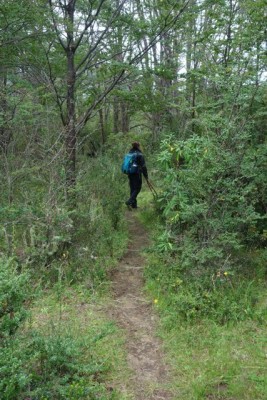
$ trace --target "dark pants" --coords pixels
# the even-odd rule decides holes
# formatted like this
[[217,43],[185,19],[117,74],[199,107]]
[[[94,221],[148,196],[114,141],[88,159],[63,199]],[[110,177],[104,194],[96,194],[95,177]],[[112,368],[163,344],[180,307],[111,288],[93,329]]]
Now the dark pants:
[[142,184],[142,175],[140,174],[129,174],[128,177],[129,177],[130,193],[130,197],[128,201],[126,202],[127,204],[132,206],[132,208],[137,208],[137,196],[141,190]]

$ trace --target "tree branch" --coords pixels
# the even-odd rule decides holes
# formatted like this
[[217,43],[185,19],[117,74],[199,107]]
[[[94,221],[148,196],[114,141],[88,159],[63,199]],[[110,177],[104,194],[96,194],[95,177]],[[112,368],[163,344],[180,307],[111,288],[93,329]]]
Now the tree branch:
[[[126,79],[131,73],[126,74],[126,68],[124,68],[113,80],[111,83],[86,111],[78,120],[76,126],[77,133],[80,132],[90,118],[93,111],[102,101],[112,91],[116,85]],[[158,34],[156,34],[147,47],[139,52],[135,57],[127,63],[128,67],[138,62],[160,39],[162,35],[166,33],[177,21],[183,12],[184,12],[191,0],[187,0],[183,7],[179,11],[172,19],[170,22],[167,22],[168,17],[170,16],[172,11],[169,13],[167,18],[166,18],[164,26]]]
[[66,52],[67,48],[67,47],[62,40],[60,36],[60,32],[59,32],[58,28],[54,15],[52,0],[49,0],[49,3],[51,14],[52,19],[55,31],[57,35],[58,40],[62,47]]
[[104,91],[94,102],[87,110],[84,114],[84,115],[79,118],[76,125],[76,129],[77,133],[80,132],[90,118],[92,112],[114,88],[122,79],[125,73],[125,72],[124,68],[118,75],[119,76],[115,77],[111,83]]
[[62,101],[58,92],[58,90],[56,86],[55,81],[52,75],[52,69],[51,64],[49,60],[48,54],[51,46],[52,46],[52,42],[49,47],[48,51],[45,51],[45,54],[48,66],[49,74],[49,79],[51,83],[55,93],[56,98],[56,102],[59,108],[60,114],[61,119],[64,126],[66,125],[66,122],[64,117],[63,108],[62,106],[64,101]]
[[[90,49],[87,53],[86,55],[76,68],[76,73],[81,68],[83,64],[87,61],[90,56],[95,50],[104,37],[114,21],[119,14],[124,4],[127,0],[123,0],[121,4],[119,5],[115,11],[107,24],[106,28],[104,30],[95,43]],[[105,0],[101,2],[102,6]]]
[[96,13],[93,17],[89,23],[89,20],[92,15],[91,12],[88,16],[85,22],[85,25],[83,30],[76,42],[74,46],[74,52],[78,48],[85,34],[88,30],[89,28],[96,19],[100,12],[103,4],[106,0],[101,0],[98,8]]

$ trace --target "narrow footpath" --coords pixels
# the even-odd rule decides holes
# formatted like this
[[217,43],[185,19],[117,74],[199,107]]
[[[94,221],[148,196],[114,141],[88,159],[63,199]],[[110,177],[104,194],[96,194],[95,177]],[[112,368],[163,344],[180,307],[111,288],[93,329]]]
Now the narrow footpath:
[[143,292],[144,282],[143,276],[144,260],[141,253],[144,248],[149,244],[148,236],[144,228],[136,217],[135,212],[128,212],[126,216],[129,224],[129,235],[130,239],[127,251],[121,260],[117,268],[112,274],[112,282],[113,300],[109,309],[109,316],[124,330],[126,337],[126,345],[127,359],[129,367],[132,372],[130,387],[134,394],[135,400],[169,400],[173,399],[166,387],[168,383],[168,368],[164,361],[164,356],[160,339],[155,336],[157,321],[157,317],[151,304],[145,296]]

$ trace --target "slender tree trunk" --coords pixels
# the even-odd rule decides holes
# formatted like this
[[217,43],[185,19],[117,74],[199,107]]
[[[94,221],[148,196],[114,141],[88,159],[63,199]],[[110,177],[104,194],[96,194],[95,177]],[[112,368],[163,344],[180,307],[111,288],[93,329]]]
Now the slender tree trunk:
[[224,53],[224,64],[225,68],[227,68],[229,61],[231,49],[232,41],[232,28],[234,12],[234,8],[233,1],[231,0],[229,2],[230,11],[229,9],[229,20],[226,33],[226,43]]
[[128,107],[126,102],[122,101],[121,104],[121,130],[124,134],[125,133],[129,132],[129,122]]
[[101,108],[99,111],[99,119],[101,135],[101,140],[103,146],[105,143],[106,138],[105,125],[103,109]]
[[72,52],[70,51],[67,56],[68,56],[68,67],[67,80],[68,84],[67,97],[67,115],[66,138],[66,147],[67,163],[66,161],[67,168],[66,172],[67,184],[68,187],[72,187],[75,183],[76,154],[76,141],[77,141],[75,125],[75,79],[74,56]]
[[114,133],[118,133],[119,131],[119,103],[118,98],[119,97],[115,96],[113,106],[113,129]]
[[192,52],[192,23],[190,20],[190,25],[189,34],[187,35],[186,50],[186,71],[187,75],[186,84],[186,97],[189,104],[190,104],[191,96],[191,78],[190,74],[191,72]]
[[2,113],[2,117],[3,119],[2,124],[0,127],[0,147],[5,155],[7,155],[8,149],[12,136],[11,130],[10,130],[8,122],[9,122],[8,112],[7,93],[6,94],[7,84],[7,77],[5,72],[0,87],[1,88],[0,99],[0,112]]
[[66,181],[68,199],[73,206],[74,194],[74,189],[76,181],[76,156],[77,134],[75,126],[75,88],[76,74],[74,60],[74,53],[75,55],[73,36],[73,26],[75,7],[75,1],[71,0],[66,8],[67,14],[67,22],[68,26],[67,35],[67,46],[66,50],[67,62],[67,115],[66,136],[65,140],[66,152],[66,161],[65,165],[66,169]]

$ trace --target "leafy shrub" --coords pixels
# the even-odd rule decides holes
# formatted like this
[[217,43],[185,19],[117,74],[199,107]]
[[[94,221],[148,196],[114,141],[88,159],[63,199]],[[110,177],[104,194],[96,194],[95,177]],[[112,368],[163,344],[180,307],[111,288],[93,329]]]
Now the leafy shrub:
[[[219,269],[237,268],[240,251],[244,246],[257,246],[265,243],[266,216],[263,204],[267,186],[266,182],[264,155],[266,155],[266,146],[262,145],[257,148],[250,146],[251,136],[249,132],[236,132],[230,127],[225,127],[219,136],[214,133],[202,137],[194,136],[182,142],[171,137],[162,142],[162,148],[159,158],[165,173],[164,182],[164,190],[160,199],[161,209],[166,221],[166,231],[168,235],[165,240],[166,251],[171,249],[166,244],[169,243],[174,251],[179,252],[183,266],[190,269],[198,268],[204,271],[208,268]],[[160,247],[164,249],[164,240]]]
[[77,209],[75,213],[75,232],[73,232],[73,245],[69,253],[69,259],[65,260],[68,264],[65,268],[68,274],[68,279],[73,281],[90,277],[92,286],[97,286],[105,281],[108,267],[111,267],[114,259],[120,256],[123,251],[126,241],[123,213],[124,209],[124,186],[121,180],[120,164],[115,163],[110,156],[101,154],[98,158],[86,161],[81,169],[83,172],[78,176],[77,191]]
[[[30,269],[34,269],[35,275],[47,284],[57,282],[59,270],[62,270],[62,278],[72,282],[82,280],[88,271],[92,271],[92,280],[99,282],[105,278],[107,262],[100,263],[100,259],[118,257],[125,246],[121,243],[123,227],[123,203],[125,187],[121,178],[120,161],[108,154],[89,159],[80,158],[79,162],[80,166],[75,191],[77,204],[75,210],[68,210],[65,197],[64,186],[64,172],[60,166],[53,171],[39,170],[35,180],[30,178],[30,171],[25,171],[14,187],[15,193],[12,205],[6,204],[0,210],[0,218],[3,227],[0,231],[0,243],[4,253],[12,255],[17,261],[19,265],[26,265]],[[32,187],[30,198],[23,192],[24,187]],[[96,267],[96,257],[98,260],[99,272]]]
[[[83,355],[85,347],[84,341],[54,331],[52,335],[44,336],[36,332],[29,335],[21,336],[0,350],[0,389],[1,399],[6,400],[13,400],[25,398],[47,399],[52,400],[85,398],[86,399],[99,399],[108,400],[110,396],[105,387],[101,382],[101,374],[105,369],[105,364],[102,360],[96,361],[92,354],[86,362]],[[93,338],[87,344],[86,350],[89,355],[91,350],[88,346],[93,346],[95,342],[99,340],[110,332],[109,329]]]
[[[0,269],[0,398],[4,400],[17,400],[26,398],[41,399],[74,399],[78,398],[95,399],[100,398],[104,400],[111,398],[101,380],[101,375],[107,367],[103,360],[97,360],[93,353],[94,344],[114,330],[111,326],[107,325],[98,332],[89,334],[85,341],[82,337],[78,339],[71,335],[66,334],[55,328],[50,332],[43,334],[34,331],[28,326],[24,326],[24,329],[20,329],[28,314],[26,307],[26,301],[30,296],[29,283],[29,273],[19,273],[16,261],[12,258],[1,258]],[[58,282],[60,287],[62,283]],[[86,358],[84,354],[86,349]]]
[[1,399],[6,400],[13,400],[21,398],[20,395],[26,389],[30,382],[30,376],[27,372],[25,367],[27,364],[28,360],[26,356],[25,348],[23,348],[22,344],[18,339],[13,339],[12,341],[8,341],[4,347],[0,347],[0,393]]
[[27,315],[24,305],[25,300],[28,298],[27,282],[29,277],[27,273],[19,273],[17,265],[14,259],[1,257],[0,260],[0,337],[7,338],[11,335],[14,335],[20,325]]

